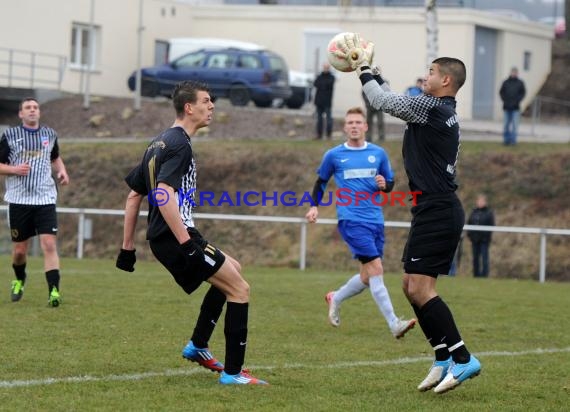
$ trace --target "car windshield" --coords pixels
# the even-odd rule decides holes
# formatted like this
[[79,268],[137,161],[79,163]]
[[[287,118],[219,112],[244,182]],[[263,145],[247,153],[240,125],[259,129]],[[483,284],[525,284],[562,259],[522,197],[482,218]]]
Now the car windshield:
[[206,54],[202,52],[198,52],[196,53],[192,53],[185,55],[181,57],[172,64],[176,68],[180,68],[199,67],[203,66],[204,62],[206,58]]

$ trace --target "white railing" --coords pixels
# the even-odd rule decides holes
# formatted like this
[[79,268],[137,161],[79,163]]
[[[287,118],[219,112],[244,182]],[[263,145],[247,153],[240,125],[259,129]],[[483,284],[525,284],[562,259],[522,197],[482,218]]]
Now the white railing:
[[39,52],[22,50],[0,47],[0,85],[10,87],[26,87],[33,88],[47,85],[60,89],[67,61],[66,56]]
[[[226,220],[300,224],[300,250],[299,269],[303,271],[306,267],[306,250],[307,228],[308,224],[303,217],[264,216],[254,215],[222,214],[202,213],[197,213],[193,216],[198,219]],[[546,245],[546,236],[554,235],[570,236],[570,229],[535,228],[527,227],[487,226],[465,225],[463,230],[485,231],[511,233],[536,234],[540,235],[539,252],[540,259],[539,268],[539,282],[544,283],[546,279],[546,260],[547,256]],[[58,207],[56,212],[61,213],[78,215],[77,242],[77,259],[83,259],[86,215],[104,216],[102,215],[124,216],[124,210],[85,208],[62,208]],[[390,221],[385,221],[385,227],[410,228],[410,222]],[[337,219],[319,219],[317,224],[324,224],[337,225]],[[147,211],[141,211],[140,216],[148,216]],[[7,206],[3,205],[0,210],[7,210]]]

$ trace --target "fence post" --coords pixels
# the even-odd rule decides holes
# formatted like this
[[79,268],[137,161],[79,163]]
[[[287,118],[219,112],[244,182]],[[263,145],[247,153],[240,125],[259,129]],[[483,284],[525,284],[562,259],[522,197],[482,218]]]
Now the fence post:
[[80,209],[79,214],[78,224],[77,237],[77,257],[78,259],[82,259],[83,255],[84,241],[84,234],[85,214],[83,210],[84,209]]
[[305,270],[306,266],[306,245],[307,229],[307,225],[306,221],[301,223],[300,244],[300,252],[299,269],[301,270]]
[[540,240],[540,259],[539,280],[540,284],[545,282],[546,272],[546,231],[543,229],[541,229]]
[[535,127],[537,122],[538,112],[539,97],[538,96],[533,100],[532,105],[532,115],[531,130],[531,134],[534,138],[535,134]]

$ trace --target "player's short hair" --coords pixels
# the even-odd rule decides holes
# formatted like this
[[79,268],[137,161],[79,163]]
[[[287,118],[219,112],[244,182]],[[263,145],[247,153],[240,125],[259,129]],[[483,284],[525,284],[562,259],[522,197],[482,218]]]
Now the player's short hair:
[[24,103],[29,101],[33,101],[37,103],[39,106],[39,104],[38,100],[34,97],[33,97],[29,96],[31,97],[26,97],[21,100],[19,104],[19,110],[22,110],[23,108]]
[[449,75],[452,79],[453,84],[455,91],[458,91],[463,85],[466,79],[466,69],[464,63],[460,60],[456,58],[446,57],[441,57],[434,60],[432,64],[438,64],[441,73],[445,75]]
[[197,103],[197,95],[198,91],[204,91],[209,93],[209,88],[205,83],[193,81],[184,81],[177,84],[174,89],[172,93],[172,99],[174,108],[176,112],[177,117],[181,118],[184,113],[184,108],[185,104],[190,103]]
[[359,114],[363,116],[364,117],[366,117],[366,115],[364,111],[361,107],[352,107],[347,110],[346,115],[353,114]]

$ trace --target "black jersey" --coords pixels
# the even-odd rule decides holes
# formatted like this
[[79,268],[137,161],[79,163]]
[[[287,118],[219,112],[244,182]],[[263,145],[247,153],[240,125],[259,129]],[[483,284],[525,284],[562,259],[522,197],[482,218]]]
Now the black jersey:
[[407,122],[402,149],[405,169],[409,180],[409,186],[412,191],[420,191],[425,194],[446,193],[454,192],[457,188],[456,179],[456,168],[460,144],[460,131],[457,115],[455,110],[456,102],[453,97],[446,97],[438,98],[428,95],[421,95],[414,97],[407,96],[391,92],[385,82],[381,87],[376,81],[369,81],[362,87],[372,106],[386,112]]
[[[194,227],[192,215],[192,209],[195,204],[196,178],[196,165],[194,160],[190,138],[182,127],[174,127],[165,131],[151,142],[144,153],[141,163],[128,174],[125,180],[131,189],[140,194],[148,197],[149,205],[147,240],[153,240],[170,230],[158,208],[167,202],[176,202],[180,212],[181,219],[187,228]],[[161,181],[175,189],[174,199],[168,198],[156,188]]]

